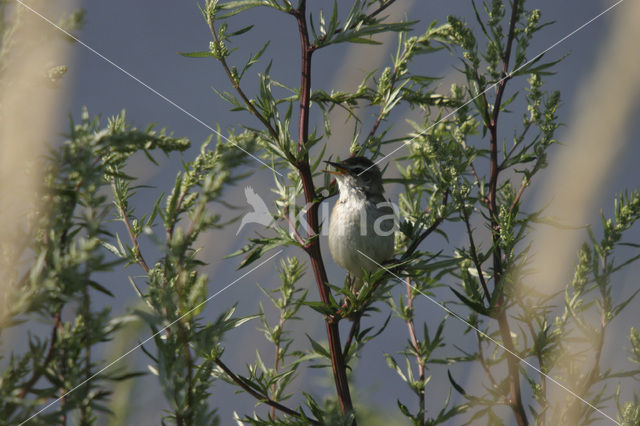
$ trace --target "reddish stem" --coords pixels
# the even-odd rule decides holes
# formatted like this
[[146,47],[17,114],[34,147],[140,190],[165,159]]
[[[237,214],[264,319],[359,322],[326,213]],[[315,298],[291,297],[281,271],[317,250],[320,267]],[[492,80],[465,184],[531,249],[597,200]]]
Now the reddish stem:
[[[331,300],[327,277],[318,238],[314,238],[319,232],[318,208],[312,174],[310,169],[308,153],[306,151],[306,144],[308,140],[311,76],[311,61],[313,49],[309,42],[308,31],[306,19],[306,0],[301,0],[298,9],[290,11],[297,20],[301,45],[302,62],[300,95],[298,145],[299,158],[295,163],[301,177],[306,203],[311,206],[307,214],[307,220],[310,237],[306,250],[309,256],[322,303],[329,304]],[[338,325],[339,319],[332,316],[326,316],[325,321],[335,385],[340,406],[343,414],[352,412],[353,408],[346,372],[346,366],[343,357]],[[357,423],[354,418],[353,425]]]
[[490,136],[490,177],[488,198],[492,237],[494,247],[493,258],[494,280],[495,289],[498,293],[496,318],[498,322],[499,330],[503,343],[507,351],[507,362],[509,378],[509,389],[510,399],[509,403],[519,426],[525,426],[529,424],[522,401],[519,373],[519,359],[513,354],[516,352],[512,338],[506,311],[504,307],[505,299],[502,287],[502,277],[503,269],[501,251],[499,247],[500,229],[498,221],[497,192],[499,169],[497,124],[502,100],[509,77],[508,72],[513,42],[515,35],[515,26],[518,16],[518,7],[521,0],[514,0],[511,13],[506,47],[502,57],[502,69],[501,78],[498,82],[496,96],[492,113],[491,120],[488,124]]

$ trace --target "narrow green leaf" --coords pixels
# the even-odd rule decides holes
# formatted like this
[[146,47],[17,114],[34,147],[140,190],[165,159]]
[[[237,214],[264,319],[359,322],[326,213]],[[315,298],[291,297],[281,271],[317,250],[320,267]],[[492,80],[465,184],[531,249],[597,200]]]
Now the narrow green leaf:
[[209,51],[199,51],[195,52],[177,52],[182,56],[192,58],[202,58],[215,57],[213,53]]
[[331,359],[331,356],[328,350],[321,344],[313,339],[307,334],[306,335],[306,336],[310,342],[315,353],[316,353],[328,359]]
[[112,297],[114,297],[114,294],[110,291],[98,283],[92,280],[86,280],[87,284],[91,287],[99,291]]
[[456,382],[453,378],[451,374],[450,370],[448,370],[447,373],[449,380],[452,385],[460,394],[465,395],[467,394],[465,390],[458,384]]
[[303,304],[324,315],[331,315],[335,314],[335,311],[330,305],[323,302],[316,302],[305,301]]
[[245,33],[251,30],[254,26],[255,25],[251,25],[244,27],[234,32],[226,34],[229,37],[240,35]]
[[481,314],[487,316],[490,314],[489,310],[484,307],[481,303],[473,301],[468,298],[459,292],[452,288],[451,289],[460,300],[466,305],[470,307],[473,311]]

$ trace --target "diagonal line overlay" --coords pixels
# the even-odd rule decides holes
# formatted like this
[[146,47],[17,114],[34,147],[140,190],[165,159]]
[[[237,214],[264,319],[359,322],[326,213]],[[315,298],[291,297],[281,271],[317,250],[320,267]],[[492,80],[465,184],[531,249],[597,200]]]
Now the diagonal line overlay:
[[256,156],[252,154],[239,145],[232,141],[189,111],[148,84],[125,69],[78,38],[62,28],[51,20],[31,7],[22,0],[15,0],[19,4],[81,45],[91,52],[105,61],[136,82],[174,107],[211,131],[248,155],[266,167],[274,171],[278,175],[283,176],[283,174],[272,167]]
[[155,337],[163,332],[191,313],[205,305],[211,300],[265,264],[275,257],[283,252],[281,248],[280,250],[244,274],[237,278],[181,316],[126,352],[116,359],[112,361],[91,376],[80,383],[59,397],[42,408],[30,417],[19,424],[21,426],[25,424],[46,410],[71,393],[75,391],[84,385],[139,348]]
[[416,135],[376,161],[369,167],[358,174],[360,175],[381,162],[395,153],[405,147],[417,138],[421,136],[471,103],[494,88],[499,84],[506,80],[511,78],[514,74],[533,62],[577,33],[625,1],[626,0],[618,0],[618,1],[586,22],[567,34],[535,56],[531,59],[512,71],[507,75],[503,77],[472,98],[462,105],[446,115]]
[[[431,129],[477,99],[492,89],[505,80],[509,79],[514,74],[562,43],[625,1],[626,0],[618,0],[618,1],[566,35],[520,66],[469,100],[461,106],[446,115],[439,120],[393,150],[374,163],[370,168],[373,167],[406,146],[417,138],[423,135]],[[489,340],[502,349],[518,359],[524,364],[531,368],[609,420],[616,424],[620,425],[620,423],[577,394],[565,385],[543,372],[532,364],[519,356],[494,339],[471,324],[463,318],[433,298],[426,294],[416,287],[410,284],[413,288],[430,301]],[[367,258],[378,266],[386,271],[399,281],[404,282],[401,278],[384,266],[374,260],[358,249],[359,253]],[[360,174],[365,172],[369,169],[365,169]]]
[[[154,94],[191,118],[282,177],[281,173],[222,134],[189,111],[158,91],[81,40],[56,24],[48,18],[32,8],[21,0],[15,1],[93,53]],[[491,85],[461,106],[449,113],[439,120],[374,163],[376,165],[383,161],[425,133],[501,83],[526,66],[565,41],[625,1],[619,0],[618,1],[557,41],[519,67],[513,70],[506,76]],[[280,250],[220,290],[174,321],[140,343],[58,398],[45,406],[19,425],[23,425],[28,422],[72,392],[76,390],[124,358],[192,312],[204,305],[218,295],[284,251]],[[557,380],[541,371],[530,363],[505,347],[493,338],[472,325],[463,318],[442,304],[412,285],[413,288],[430,301],[492,342],[558,386],[614,423],[620,425],[617,421],[581,397]],[[400,277],[359,250],[359,253],[378,265],[398,280],[404,282]],[[359,174],[365,173],[366,169]]]
[[[529,362],[514,352],[508,349],[502,344],[476,327],[471,324],[466,320],[442,304],[413,285],[408,284],[414,289],[431,302],[444,310],[447,314],[451,315],[489,340],[493,343],[519,360],[526,365],[545,377],[552,382],[594,410],[614,423],[621,426],[621,424],[601,410],[577,394],[565,385],[552,377],[546,374]],[[358,249],[357,250],[360,254],[368,259],[379,267],[387,272],[400,282],[405,283],[399,276]]]

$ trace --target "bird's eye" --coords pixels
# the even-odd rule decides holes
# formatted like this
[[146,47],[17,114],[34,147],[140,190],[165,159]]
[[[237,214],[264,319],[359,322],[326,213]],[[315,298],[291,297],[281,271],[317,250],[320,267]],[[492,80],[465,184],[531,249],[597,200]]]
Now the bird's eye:
[[363,170],[360,166],[353,168],[353,172],[358,175],[363,172],[364,168]]

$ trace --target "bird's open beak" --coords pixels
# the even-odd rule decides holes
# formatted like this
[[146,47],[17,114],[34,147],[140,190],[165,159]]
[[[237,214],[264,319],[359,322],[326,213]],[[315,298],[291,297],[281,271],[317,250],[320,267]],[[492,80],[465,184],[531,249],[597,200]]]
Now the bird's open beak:
[[338,170],[324,170],[324,172],[338,176],[344,175],[347,173],[347,169],[346,169],[338,163],[333,162],[329,161],[323,161],[326,163],[336,168]]

